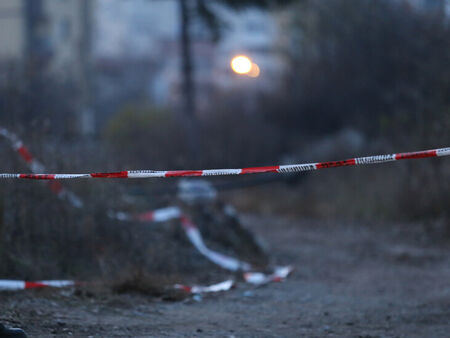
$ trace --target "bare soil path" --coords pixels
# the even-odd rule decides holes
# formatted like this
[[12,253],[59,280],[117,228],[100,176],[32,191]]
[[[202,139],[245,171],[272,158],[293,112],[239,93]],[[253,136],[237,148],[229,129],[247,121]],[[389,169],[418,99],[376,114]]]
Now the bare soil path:
[[290,220],[277,217],[246,216],[243,221],[266,242],[276,262],[295,265],[295,272],[286,282],[255,289],[243,284],[228,293],[206,296],[200,301],[166,302],[139,295],[115,295],[108,292],[79,293],[72,290],[45,291],[0,294],[0,322],[24,328],[31,337],[67,336],[84,337],[356,337],[450,337],[450,248],[442,244],[421,243],[420,225],[404,224],[387,225],[353,224],[346,222],[326,222],[311,220]]

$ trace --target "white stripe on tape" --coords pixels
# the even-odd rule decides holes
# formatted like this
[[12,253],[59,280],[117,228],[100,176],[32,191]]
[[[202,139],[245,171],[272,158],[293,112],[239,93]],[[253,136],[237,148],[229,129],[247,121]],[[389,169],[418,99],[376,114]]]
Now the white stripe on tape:
[[284,267],[278,266],[280,267],[275,267],[273,273],[269,274],[262,273],[258,272],[248,272],[244,273],[244,278],[246,282],[254,285],[258,286],[273,282],[280,282],[286,279],[290,275],[293,270],[292,266],[282,266]]
[[234,285],[236,283],[232,280],[226,280],[226,281],[219,283],[207,286],[196,286],[198,285],[190,286],[180,284],[176,284],[174,287],[177,289],[183,290],[189,293],[197,294],[204,293],[212,293],[226,291],[230,290]]

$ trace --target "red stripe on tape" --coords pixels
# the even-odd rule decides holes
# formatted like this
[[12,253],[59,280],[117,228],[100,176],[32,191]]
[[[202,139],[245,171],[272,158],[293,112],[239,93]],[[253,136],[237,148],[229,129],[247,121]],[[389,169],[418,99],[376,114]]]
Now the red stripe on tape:
[[33,158],[33,157],[26,147],[24,147],[23,145],[17,149],[18,152],[26,162],[32,162]]
[[148,221],[152,221],[154,217],[154,212],[152,211],[148,212],[147,212],[136,215],[136,219],[143,222]]
[[243,168],[241,172],[241,174],[263,173],[268,172],[277,172],[280,166],[266,166],[264,167],[257,167]]
[[355,159],[347,159],[349,160],[336,161],[317,163],[316,165],[317,169],[328,168],[332,167],[349,166],[355,165],[356,163]]
[[190,286],[182,285],[178,285],[178,288],[188,293],[191,293],[192,291],[192,287]]
[[120,171],[122,172],[104,173],[93,173],[89,175],[94,178],[128,178],[128,171]]
[[400,153],[395,155],[395,159],[397,160],[408,159],[414,159],[431,157],[435,157],[438,155],[437,154],[436,150],[430,150],[426,151],[413,152],[405,153]]
[[25,289],[39,288],[43,288],[48,286],[42,283],[36,282],[32,282],[26,281],[25,284]]
[[183,216],[180,218],[182,226],[186,229],[194,229],[195,227],[195,225],[191,222],[189,218],[185,216]]
[[63,189],[61,182],[57,180],[53,181],[49,184],[49,185],[52,192],[56,194],[59,194]]
[[183,171],[181,170],[179,171],[168,171],[165,173],[165,177],[175,177],[192,176],[202,176],[203,171],[201,170],[187,170]]
[[20,173],[19,178],[26,179],[37,179],[48,180],[55,179],[55,174],[21,174]]

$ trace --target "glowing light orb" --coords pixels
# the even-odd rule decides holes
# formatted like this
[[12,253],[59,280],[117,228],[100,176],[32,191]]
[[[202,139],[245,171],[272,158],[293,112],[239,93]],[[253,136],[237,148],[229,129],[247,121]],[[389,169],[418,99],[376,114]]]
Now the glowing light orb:
[[252,61],[248,57],[243,55],[241,55],[234,57],[231,61],[231,67],[234,72],[238,74],[248,74],[251,72],[253,65]]
[[253,62],[252,67],[250,71],[247,75],[250,77],[255,78],[259,77],[260,73],[260,69],[258,65],[255,62],[254,64]]

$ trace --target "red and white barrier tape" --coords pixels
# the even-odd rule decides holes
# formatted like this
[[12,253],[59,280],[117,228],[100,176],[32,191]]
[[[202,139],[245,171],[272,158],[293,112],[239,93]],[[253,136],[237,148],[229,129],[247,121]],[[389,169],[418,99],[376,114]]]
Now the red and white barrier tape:
[[12,147],[28,165],[33,173],[41,173],[45,171],[44,166],[40,162],[35,159],[29,151],[24,145],[23,143],[16,135],[1,127],[0,128],[0,135],[2,136],[10,142]]
[[197,250],[200,253],[212,262],[227,270],[236,271],[249,271],[251,268],[250,264],[225,255],[210,249],[205,245],[201,233],[196,225],[177,207],[168,207],[148,212],[133,215],[128,213],[121,212],[109,213],[110,217],[123,221],[157,222],[164,222],[173,219],[180,219],[183,228],[189,240]]
[[275,267],[273,274],[268,274],[256,272],[248,272],[244,273],[244,280],[248,283],[259,286],[273,282],[279,282],[283,281],[290,275],[294,268],[290,266],[286,266],[282,267]]
[[[83,284],[81,283],[68,280],[57,280],[35,281],[11,280],[0,280],[0,291],[17,291],[33,289],[52,288],[61,288],[77,286]],[[202,286],[194,285],[192,286],[177,284],[172,287],[177,290],[182,290],[188,293],[194,294],[207,293],[212,293],[216,292],[227,291],[231,289],[236,283],[232,280],[226,280],[226,281],[219,283],[207,286]]]
[[[122,221],[163,222],[173,219],[179,218],[182,226],[189,240],[198,251],[212,262],[227,270],[236,271],[247,271],[248,273],[243,278],[250,283],[255,284],[263,284],[280,279],[286,278],[290,271],[283,277],[273,277],[280,275],[279,270],[289,268],[277,267],[272,275],[267,275],[257,272],[249,272],[252,268],[250,264],[209,249],[205,244],[202,236],[196,225],[176,207],[169,207],[134,215],[122,212],[109,212],[108,216]],[[47,174],[40,174],[45,170],[43,165],[35,159],[17,136],[5,129],[0,127],[0,136],[4,136],[9,141],[14,149],[28,165],[33,172],[31,175],[38,179],[50,179]],[[74,286],[76,283],[72,281],[43,281],[33,282],[9,280],[0,280],[0,290],[20,290],[34,288]],[[228,290],[234,285],[234,281],[229,280],[221,283],[208,286],[193,286],[177,285],[176,287],[192,293],[215,292]],[[71,205],[78,208],[83,207],[83,202],[74,194],[70,191],[63,188],[59,182],[54,181],[49,185],[52,191],[62,198],[67,198]],[[200,176],[198,175],[171,175],[174,176]],[[0,178],[2,178],[4,174],[0,174]],[[105,174],[109,177],[110,174]]]
[[[59,288],[72,287],[83,284],[82,283],[68,280],[54,280],[34,281],[12,280],[0,280],[0,291],[17,291],[33,289],[50,288]],[[285,280],[292,271],[292,267],[288,266],[289,267],[279,267],[275,268],[274,273],[269,275],[267,274],[256,272],[248,272],[243,275],[246,282],[254,285],[259,286],[272,282],[280,282]],[[206,286],[177,284],[173,286],[174,289],[181,290],[191,294],[212,293],[227,291],[234,287],[235,287],[235,281],[231,279],[219,283]]]
[[[41,174],[45,171],[45,167],[38,161],[34,157],[29,150],[25,147],[23,143],[15,134],[10,132],[4,128],[0,127],[0,136],[2,136],[9,141],[14,151],[16,151],[29,167],[33,174]],[[55,193],[59,198],[63,199],[67,199],[71,205],[77,208],[83,207],[83,202],[72,192],[66,189],[62,186],[60,182],[56,181],[49,182],[49,187],[53,193]]]
[[218,292],[227,291],[234,287],[236,285],[235,284],[234,280],[227,280],[220,283],[215,284],[207,286],[200,286],[196,285],[192,286],[177,284],[173,287],[176,289],[182,290],[186,292],[194,294],[207,293],[213,293]]
[[164,208],[158,209],[151,211],[146,212],[134,214],[123,212],[116,212],[112,211],[108,212],[108,217],[122,221],[128,221],[151,222],[163,222],[179,218],[183,215],[181,211],[178,207],[168,207]]
[[204,242],[200,232],[198,228],[192,223],[188,217],[182,215],[181,219],[181,223],[184,229],[186,234],[190,241],[198,251],[212,262],[221,267],[228,270],[235,271],[248,271],[251,269],[251,265],[247,263],[231,257],[222,254],[207,248]]
[[[134,215],[122,212],[112,214],[111,212],[109,216],[122,221],[163,222],[179,218],[187,236],[190,241],[198,251],[212,262],[227,270],[236,271],[244,271],[244,280],[248,283],[258,286],[273,282],[280,282],[286,279],[293,270],[292,266],[278,266],[274,268],[274,273],[268,274],[257,272],[249,272],[253,268],[250,264],[214,251],[206,247],[201,234],[198,228],[187,216],[183,215],[180,209],[176,207],[169,207]],[[181,285],[175,287],[197,294],[198,290],[206,290],[205,287],[198,288]],[[216,285],[225,285],[224,282]],[[215,289],[212,285],[209,288]]]
[[239,175],[261,173],[285,173],[310,171],[327,168],[383,163],[409,159],[450,156],[450,147],[437,149],[403,153],[354,158],[345,160],[313,163],[259,167],[255,167],[238,169],[221,169],[187,170],[161,171],[148,170],[127,171],[104,173],[64,174],[18,174],[4,173],[0,174],[0,178],[7,179],[25,179],[48,180],[68,179],[89,178],[152,178],[185,177],[212,176]]
[[0,291],[13,291],[31,289],[44,288],[48,287],[61,288],[65,287],[74,286],[79,283],[73,281],[67,280],[53,280],[33,281],[11,280],[0,280]]
[[[199,229],[190,221],[188,217],[184,216],[179,208],[175,207],[169,207],[143,213],[132,215],[122,212],[108,212],[109,216],[123,221],[132,220],[147,222],[162,222],[179,217],[188,238],[197,250],[211,261],[223,268],[234,271],[240,270],[247,271],[251,269],[249,264],[208,249],[205,245]],[[44,171],[44,166],[34,158],[18,137],[14,134],[5,129],[0,127],[0,134],[10,141],[14,150],[22,157],[29,166],[33,172],[38,173]],[[72,196],[69,200],[73,206],[80,207],[83,205],[82,201],[71,192],[63,188],[59,182],[53,181],[58,184],[58,190],[51,184],[52,191],[56,193],[60,196]]]

